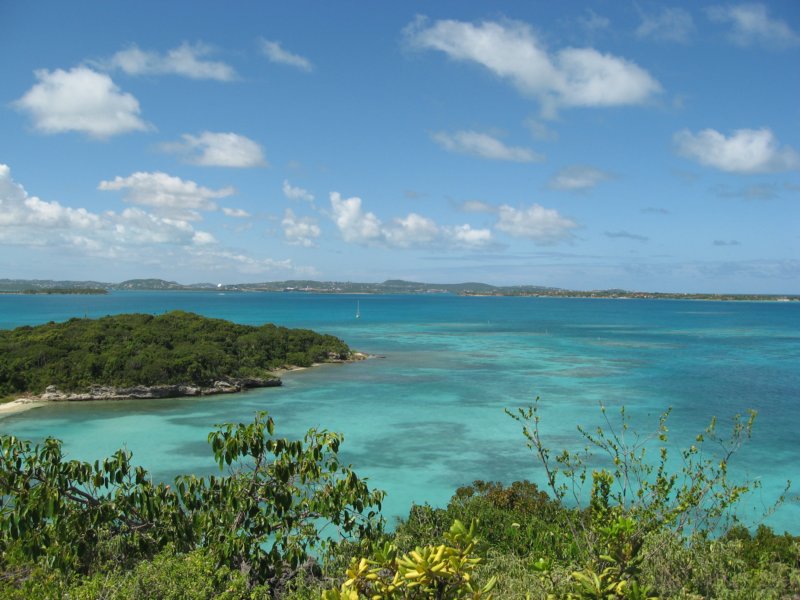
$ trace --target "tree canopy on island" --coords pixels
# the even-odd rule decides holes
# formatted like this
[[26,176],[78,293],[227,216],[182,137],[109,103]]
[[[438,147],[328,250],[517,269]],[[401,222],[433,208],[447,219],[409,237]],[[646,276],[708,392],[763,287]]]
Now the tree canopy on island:
[[66,391],[79,391],[94,385],[124,387],[140,385],[185,384],[204,386],[225,378],[270,378],[272,370],[285,366],[309,366],[315,362],[349,358],[350,350],[341,339],[305,329],[291,329],[274,325],[248,326],[181,311],[174,311],[161,315],[125,314],[93,319],[74,318],[62,323],[51,322],[40,326],[26,326],[0,332],[0,396],[18,393],[42,393],[49,384]]

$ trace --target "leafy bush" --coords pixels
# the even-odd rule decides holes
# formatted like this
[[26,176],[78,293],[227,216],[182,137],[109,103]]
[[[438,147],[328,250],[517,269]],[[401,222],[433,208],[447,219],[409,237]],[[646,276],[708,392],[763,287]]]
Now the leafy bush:
[[361,598],[421,598],[433,598],[444,600],[467,598],[492,600],[491,591],[497,580],[492,578],[482,585],[477,583],[474,578],[475,570],[481,559],[473,555],[477,542],[475,521],[467,528],[456,519],[445,536],[447,544],[418,547],[406,554],[400,555],[396,546],[389,543],[374,548],[370,558],[354,558],[346,573],[346,580],[339,589],[328,590],[322,594],[322,600],[357,600]]
[[208,435],[219,468],[230,467],[229,475],[204,478],[181,476],[170,486],[152,483],[143,468],[130,465],[131,454],[119,451],[109,458],[92,464],[64,459],[59,441],[50,438],[38,446],[11,436],[0,436],[0,550],[10,578],[24,579],[24,572],[10,564],[37,565],[66,574],[90,575],[110,564],[127,567],[169,548],[180,554],[202,548],[215,565],[243,573],[249,583],[266,583],[277,589],[306,566],[312,551],[323,553],[337,544],[334,538],[320,532],[327,523],[342,538],[372,539],[380,533],[383,524],[378,512],[384,493],[369,490],[365,482],[337,458],[341,435],[311,429],[301,442],[273,437],[275,423],[264,413],[259,413],[252,424],[227,424]]

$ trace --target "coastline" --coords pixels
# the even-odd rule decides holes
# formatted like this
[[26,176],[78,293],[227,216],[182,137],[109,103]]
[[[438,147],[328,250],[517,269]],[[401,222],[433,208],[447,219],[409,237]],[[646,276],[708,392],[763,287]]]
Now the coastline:
[[64,393],[51,385],[42,395],[26,395],[0,404],[0,417],[11,414],[15,414],[54,403],[73,402],[88,402],[145,399],[167,399],[242,393],[251,389],[270,387],[280,387],[282,383],[280,376],[287,373],[305,370],[310,368],[332,364],[344,364],[362,361],[372,357],[361,352],[352,352],[350,358],[333,360],[313,364],[309,367],[290,366],[272,371],[273,379],[233,379],[226,381],[217,381],[212,386],[204,387],[188,384],[145,386],[136,386],[129,388],[116,388],[112,386],[92,386],[86,393]]

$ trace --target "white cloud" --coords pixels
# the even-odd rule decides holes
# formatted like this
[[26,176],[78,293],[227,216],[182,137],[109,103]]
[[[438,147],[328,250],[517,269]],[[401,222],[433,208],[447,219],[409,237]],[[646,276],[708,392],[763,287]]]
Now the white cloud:
[[386,225],[374,213],[362,211],[362,199],[355,197],[343,199],[339,193],[331,192],[330,196],[332,212],[331,216],[345,241],[363,244],[382,245],[397,248],[430,247],[481,247],[491,242],[491,232],[486,229],[474,229],[468,224],[453,226],[440,226],[431,219],[413,212],[402,218],[394,218],[390,224]]
[[411,213],[403,218],[394,218],[392,225],[383,229],[383,233],[386,243],[392,246],[399,247],[406,247],[430,244],[436,240],[440,233],[439,228],[434,221],[415,213]]
[[163,150],[181,155],[187,163],[203,166],[214,166],[243,168],[268,166],[261,146],[254,141],[244,136],[233,133],[215,132],[205,131],[198,135],[182,134],[182,142],[168,143],[160,145]]
[[288,180],[284,180],[282,186],[282,191],[286,198],[293,200],[304,200],[310,202],[314,200],[314,196],[304,188],[292,186]]
[[570,239],[572,235],[571,230],[577,227],[576,223],[571,220],[561,216],[555,209],[548,209],[534,203],[526,209],[516,209],[508,205],[502,205],[499,209],[499,218],[495,228],[512,236],[530,239],[541,245],[550,245]]
[[444,228],[445,234],[455,246],[470,247],[480,247],[488,245],[492,242],[492,232],[488,229],[474,229],[468,224],[464,224]]
[[364,213],[361,208],[362,200],[358,197],[343,199],[338,192],[330,192],[330,199],[333,219],[345,241],[349,242],[366,243],[378,241],[382,238],[381,221],[371,212]]
[[[90,232],[100,224],[101,217],[82,208],[76,209],[63,206],[57,202],[46,202],[34,196],[29,196],[22,186],[16,183],[11,176],[10,168],[4,164],[0,164],[0,239],[6,241],[15,239],[20,232],[31,230],[43,231],[56,229]],[[47,243],[47,239],[35,239],[36,235],[31,241],[34,245],[41,243]]]
[[163,266],[165,259],[178,268],[195,270],[206,273],[213,272],[227,273],[236,272],[251,274],[280,273],[297,276],[312,277],[318,274],[314,268],[295,265],[288,259],[261,258],[220,247],[212,233],[195,229],[189,221],[155,215],[137,207],[128,207],[121,212],[109,211],[94,213],[82,208],[67,207],[55,202],[48,202],[28,194],[23,187],[14,181],[9,166],[0,163],[0,244],[7,246],[30,247],[45,247],[66,257],[76,257],[84,264],[121,272],[123,262],[141,269],[143,265]]
[[471,131],[459,131],[454,133],[438,132],[431,135],[432,139],[448,151],[460,153],[487,159],[527,163],[540,161],[544,158],[527,148],[506,146],[503,142],[487,134]]
[[77,67],[67,71],[59,69],[51,72],[45,69],[34,71],[38,82],[21,98],[14,103],[17,108],[30,114],[37,130],[47,134],[62,133],[72,131],[84,133],[94,138],[103,139],[119,134],[150,129],[149,125],[139,117],[140,107],[135,97],[120,90],[108,76],[85,67]]
[[202,58],[212,53],[211,47],[203,44],[184,44],[169,51],[163,55],[153,51],[144,51],[134,45],[125,50],[116,53],[108,61],[100,61],[96,64],[107,68],[119,69],[130,75],[178,75],[195,79],[208,79],[222,81],[232,81],[238,78],[234,69],[224,62],[204,60]]
[[673,139],[679,153],[704,165],[714,167],[723,171],[746,174],[783,171],[800,169],[800,154],[789,146],[780,146],[772,131],[768,128],[756,129],[738,129],[729,138],[713,129],[706,129],[694,134],[687,130],[680,131],[674,135]]
[[93,255],[108,257],[126,254],[124,248],[148,246],[153,244],[180,246],[206,245],[214,242],[213,236],[206,232],[196,230],[190,223],[184,220],[160,217],[137,208],[129,208],[120,213],[106,211],[101,214],[93,213],[83,208],[66,207],[57,202],[49,202],[27,194],[24,188],[12,179],[10,168],[0,163],[0,242],[28,246],[55,246],[78,249]]
[[199,185],[194,181],[186,180],[160,172],[137,172],[125,178],[118,176],[113,180],[100,182],[98,189],[105,191],[114,191],[125,190],[125,201],[137,205],[152,207],[159,215],[186,220],[200,220],[198,211],[216,210],[217,206],[214,200],[232,195],[236,191],[231,187],[214,190]]
[[261,39],[261,48],[266,57],[273,63],[282,64],[294,67],[304,71],[309,72],[313,70],[313,64],[306,58],[297,54],[292,53],[282,48],[279,42]]
[[314,245],[314,240],[320,236],[321,231],[315,220],[309,217],[298,218],[291,209],[286,209],[283,219],[281,223],[284,231],[284,235],[286,239],[290,244],[310,247]]
[[201,231],[196,231],[192,238],[193,242],[198,245],[204,245],[215,244],[216,240],[213,235],[207,232]]
[[769,46],[778,47],[786,47],[800,45],[800,36],[784,21],[770,18],[766,5],[760,4],[740,4],[727,6],[714,6],[707,9],[709,18],[713,21],[723,23],[730,23],[733,27],[730,37],[737,44],[743,46],[759,43]]
[[636,30],[636,35],[641,38],[650,38],[662,41],[668,41],[686,43],[695,29],[694,21],[690,13],[684,9],[675,7],[663,7],[660,13],[648,15],[641,13],[642,22]]
[[227,216],[237,218],[247,218],[251,216],[248,212],[242,209],[234,208],[223,207],[222,212]]
[[516,21],[484,22],[478,25],[454,20],[441,20],[431,24],[424,18],[420,18],[405,29],[406,38],[412,47],[439,50],[456,60],[473,62],[481,65],[499,77],[508,80],[522,92],[540,99],[543,116],[553,117],[559,106],[618,106],[644,103],[661,90],[660,84],[646,71],[631,61],[608,54],[602,54],[592,48],[566,48],[554,53],[549,53],[528,24]]
[[594,167],[582,165],[574,165],[563,169],[556,174],[548,183],[548,187],[552,189],[571,191],[583,191],[594,187],[600,183],[607,180],[611,177],[608,173]]

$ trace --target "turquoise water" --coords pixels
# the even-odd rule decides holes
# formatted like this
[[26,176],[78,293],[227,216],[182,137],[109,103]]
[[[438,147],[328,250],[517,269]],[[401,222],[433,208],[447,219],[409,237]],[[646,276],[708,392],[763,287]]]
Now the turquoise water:
[[[294,293],[119,292],[104,296],[0,296],[0,328],[132,311],[153,313],[181,309],[249,324],[271,323],[306,327],[340,336],[353,348],[383,357],[348,365],[329,365],[284,376],[284,387],[201,399],[58,404],[0,418],[0,431],[35,440],[50,435],[63,439],[71,457],[93,460],[125,445],[155,477],[167,479],[184,472],[207,473],[214,469],[205,435],[217,423],[251,419],[256,410],[268,410],[276,419],[278,435],[298,436],[311,426],[344,432],[343,456],[375,486],[387,490],[386,516],[405,515],[412,502],[444,505],[457,487],[475,479],[544,481],[516,425],[502,410],[524,405],[540,395],[545,439],[554,450],[579,447],[576,424],[591,428],[602,423],[597,405],[626,406],[639,430],[652,431],[661,412],[671,406],[670,439],[676,447],[691,443],[714,414],[726,425],[733,415],[754,407],[759,413],[753,438],[731,466],[737,476],[758,478],[764,487],[748,501],[746,519],[774,500],[788,478],[800,486],[800,448],[797,431],[800,420],[800,303],[734,303],[686,301],[460,297],[445,295],[403,296],[318,295]],[[800,535],[800,503],[787,503],[767,523]],[[357,300],[362,318],[354,319]]]

